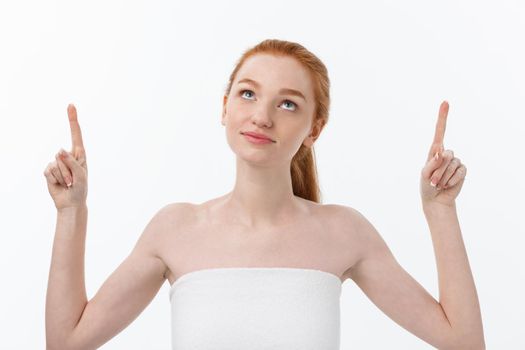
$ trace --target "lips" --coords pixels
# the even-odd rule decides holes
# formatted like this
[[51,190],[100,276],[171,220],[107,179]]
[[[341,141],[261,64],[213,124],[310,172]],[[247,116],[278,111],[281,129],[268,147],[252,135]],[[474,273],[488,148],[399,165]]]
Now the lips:
[[268,140],[273,142],[273,140],[267,136],[266,135],[254,132],[243,132],[242,134],[251,136],[259,139]]

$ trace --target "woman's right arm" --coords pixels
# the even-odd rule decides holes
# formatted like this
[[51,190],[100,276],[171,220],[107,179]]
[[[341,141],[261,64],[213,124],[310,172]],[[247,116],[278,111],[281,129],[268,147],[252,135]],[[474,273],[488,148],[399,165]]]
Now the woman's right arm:
[[159,236],[163,234],[167,220],[173,219],[182,203],[175,203],[166,206],[157,212],[150,221],[131,252],[102,285],[93,298],[87,301],[84,280],[84,248],[87,214],[87,207],[59,213],[49,280],[46,304],[46,333],[47,349],[97,349],[124,329],[137,318],[156,295],[166,279],[165,274],[167,267],[157,254]]
[[46,303],[46,335],[47,349],[96,349],[115,336],[137,318],[158,292],[165,280],[166,266],[156,253],[156,244],[166,225],[167,220],[172,219],[184,204],[174,203],[164,207],[152,218],[129,255],[106,280],[92,299],[87,301],[84,276],[84,247],[87,218],[87,207],[60,211],[57,216],[57,228],[55,236]]
[[51,263],[48,280],[45,314],[47,350],[64,348],[71,333],[78,322],[87,302],[84,274],[84,258],[86,231],[88,211],[87,206],[58,209],[57,214],[56,227],[53,245]]
[[87,302],[84,280],[84,261],[85,241],[88,211],[86,203],[87,195],[87,168],[86,155],[77,116],[76,108],[71,104],[67,109],[72,141],[72,152],[60,152],[55,155],[55,161],[49,163],[44,172],[47,182],[48,189],[57,210],[56,229],[54,239],[46,299],[45,319],[46,325],[46,343],[48,349],[65,348],[66,341],[77,323]]
[[96,349],[106,342],[132,322],[150,302],[163,284],[167,267],[157,254],[158,238],[166,229],[166,221],[181,212],[184,204],[175,203],[163,207],[150,221],[130,254],[106,280],[92,299],[87,301],[84,274],[84,257],[88,210],[86,205],[87,191],[87,169],[86,156],[75,107],[69,104],[67,112],[70,123],[73,149],[63,156],[55,155],[56,161],[49,163],[44,172],[47,181],[48,189],[57,210],[56,230],[53,245],[46,300],[45,318],[46,326],[46,345],[48,350],[59,349],[63,350],[76,349]]

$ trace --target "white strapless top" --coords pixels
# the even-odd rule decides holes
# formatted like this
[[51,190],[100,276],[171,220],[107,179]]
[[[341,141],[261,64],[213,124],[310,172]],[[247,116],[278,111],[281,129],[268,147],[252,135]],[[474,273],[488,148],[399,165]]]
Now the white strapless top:
[[300,350],[339,350],[340,338],[340,299],[342,284],[340,278],[334,274],[319,270],[311,269],[276,267],[228,267],[197,270],[182,275],[174,282],[169,291],[169,297],[171,304],[171,333],[173,350]]

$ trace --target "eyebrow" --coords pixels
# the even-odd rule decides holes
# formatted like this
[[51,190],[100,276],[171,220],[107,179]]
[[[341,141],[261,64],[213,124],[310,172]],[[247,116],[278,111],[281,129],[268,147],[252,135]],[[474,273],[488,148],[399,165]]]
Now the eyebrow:
[[[289,88],[283,88],[279,90],[279,94],[284,94],[296,96],[302,98],[306,103],[306,99],[305,97],[300,91]],[[253,85],[260,88],[260,84],[254,80],[249,78],[245,78],[238,81],[237,84],[244,83],[252,84]]]

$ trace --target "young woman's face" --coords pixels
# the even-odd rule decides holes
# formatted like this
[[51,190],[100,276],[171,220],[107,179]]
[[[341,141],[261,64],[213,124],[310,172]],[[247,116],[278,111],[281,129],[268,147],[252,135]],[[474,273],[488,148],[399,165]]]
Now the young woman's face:
[[[307,70],[291,57],[280,57],[268,54],[258,54],[246,60],[238,72],[232,85],[229,97],[225,96],[222,117],[222,124],[226,126],[226,132],[229,145],[237,155],[254,162],[269,164],[277,162],[290,161],[303,143],[307,146],[311,146],[310,134],[315,104],[312,84]],[[263,144],[253,144],[242,132],[255,132],[263,134],[271,138],[274,142]]]

